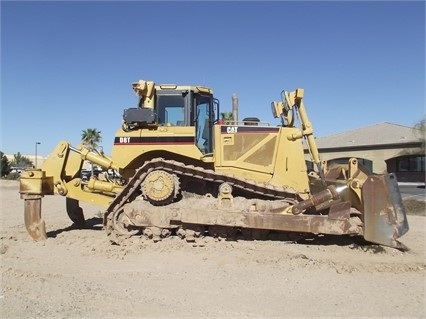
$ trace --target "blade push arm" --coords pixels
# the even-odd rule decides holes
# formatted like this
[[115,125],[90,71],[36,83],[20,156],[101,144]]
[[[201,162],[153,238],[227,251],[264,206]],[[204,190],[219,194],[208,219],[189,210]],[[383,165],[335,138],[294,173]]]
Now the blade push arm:
[[325,180],[317,146],[313,134],[314,132],[313,127],[308,117],[306,109],[303,102],[304,90],[300,88],[292,92],[282,91],[282,101],[276,102],[272,102],[272,109],[274,117],[282,117],[283,123],[287,123],[287,126],[294,127],[294,113],[299,119],[301,128],[297,133],[289,134],[287,138],[293,141],[305,137],[307,142],[308,147],[311,158],[317,167],[319,174],[325,186]]

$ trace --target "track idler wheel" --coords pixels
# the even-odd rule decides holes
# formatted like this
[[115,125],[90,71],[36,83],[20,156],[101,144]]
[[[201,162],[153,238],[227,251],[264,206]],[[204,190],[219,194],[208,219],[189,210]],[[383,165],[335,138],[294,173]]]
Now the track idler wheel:
[[107,234],[111,242],[119,245],[125,243],[125,240],[131,237],[140,233],[141,229],[140,227],[134,226],[129,217],[125,213],[123,207],[117,211],[112,213],[107,216],[106,227]]
[[124,210],[118,210],[120,211],[114,213],[113,218],[113,220],[114,230],[120,235],[128,238],[137,234],[140,232],[140,228],[133,226],[133,225],[129,217],[125,214]]
[[38,195],[25,195],[24,200],[25,200],[24,207],[24,215],[25,225],[28,232],[31,237],[36,241],[46,240],[47,236],[45,227],[45,223],[41,216],[41,204],[42,196]]
[[173,202],[179,191],[179,181],[176,175],[160,170],[154,170],[148,174],[142,183],[141,188],[144,196],[151,204],[156,206],[167,205]]

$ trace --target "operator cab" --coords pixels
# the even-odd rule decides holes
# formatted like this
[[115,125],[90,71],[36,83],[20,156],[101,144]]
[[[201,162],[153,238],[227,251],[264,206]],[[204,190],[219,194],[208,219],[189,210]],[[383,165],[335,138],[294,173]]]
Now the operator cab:
[[213,123],[217,121],[216,117],[219,112],[219,101],[213,97],[212,92],[201,92],[201,90],[185,89],[180,90],[172,89],[164,89],[160,86],[161,89],[156,91],[156,122],[158,125],[177,126],[195,126],[195,143],[198,148],[203,154],[210,153],[213,151],[212,131]]
[[149,91],[149,87],[144,84],[143,88],[135,91],[140,98],[137,108],[124,109],[123,120],[123,131],[130,131],[148,127],[169,126],[186,127],[191,126],[195,126],[195,144],[200,151],[204,154],[213,152],[213,124],[218,120],[219,108],[219,101],[213,97],[213,93],[209,88],[192,86],[160,85]]

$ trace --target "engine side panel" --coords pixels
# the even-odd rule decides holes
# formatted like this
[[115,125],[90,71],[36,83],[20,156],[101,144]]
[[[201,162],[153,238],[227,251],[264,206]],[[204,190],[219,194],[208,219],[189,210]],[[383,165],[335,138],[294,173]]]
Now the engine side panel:
[[309,184],[304,156],[302,139],[290,140],[286,137],[299,130],[294,128],[290,128],[266,126],[215,126],[215,165],[217,170],[238,176],[244,178],[279,186],[288,186],[305,197],[309,194]]

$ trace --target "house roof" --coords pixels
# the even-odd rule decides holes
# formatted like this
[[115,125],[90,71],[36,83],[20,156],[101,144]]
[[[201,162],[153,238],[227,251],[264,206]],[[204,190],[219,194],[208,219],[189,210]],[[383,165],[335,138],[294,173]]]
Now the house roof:
[[420,143],[420,135],[416,135],[414,128],[397,124],[387,122],[383,122],[369,126],[340,133],[324,137],[316,138],[317,149],[332,148],[358,147],[361,146],[372,146],[398,144]]

